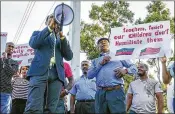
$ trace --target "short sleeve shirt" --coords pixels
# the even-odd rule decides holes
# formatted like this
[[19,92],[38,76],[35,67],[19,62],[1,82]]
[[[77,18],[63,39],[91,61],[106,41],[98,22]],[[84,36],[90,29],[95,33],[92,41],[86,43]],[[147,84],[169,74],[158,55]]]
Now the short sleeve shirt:
[[64,63],[64,67],[65,77],[68,78],[72,77],[73,76],[71,68],[69,64],[65,62]]
[[174,61],[171,61],[168,67],[167,66],[167,70],[171,73],[170,74],[174,79],[174,72],[175,70]]
[[162,92],[163,92],[161,88],[161,86],[157,81],[152,79],[148,79],[144,81],[143,81],[139,79],[138,79],[134,81],[129,85],[128,93],[133,94],[132,104],[131,106],[131,110],[135,111],[137,113],[154,113],[156,112],[155,97],[155,93]]

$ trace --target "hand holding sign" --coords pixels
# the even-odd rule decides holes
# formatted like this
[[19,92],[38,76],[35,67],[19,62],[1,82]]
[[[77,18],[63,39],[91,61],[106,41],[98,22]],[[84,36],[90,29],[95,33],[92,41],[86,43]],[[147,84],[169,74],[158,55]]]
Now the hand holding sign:
[[167,59],[165,55],[164,57],[160,57],[162,58],[160,59],[162,63],[166,63]]

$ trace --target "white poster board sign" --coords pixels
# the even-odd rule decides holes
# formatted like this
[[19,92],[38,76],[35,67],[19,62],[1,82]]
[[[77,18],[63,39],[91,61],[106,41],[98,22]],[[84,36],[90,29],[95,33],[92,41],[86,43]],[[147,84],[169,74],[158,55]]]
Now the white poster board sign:
[[1,32],[1,56],[0,57],[2,57],[3,52],[5,52],[6,45],[7,37],[7,32]]
[[164,55],[165,54],[168,58],[171,54],[171,49],[170,45],[171,40],[170,29],[170,21],[161,21],[159,22],[158,22],[143,24],[131,26],[126,26],[122,27],[114,28],[111,29],[110,42],[110,55],[112,58],[112,60],[122,60],[133,59],[152,58],[163,57]]
[[31,48],[28,43],[27,44],[23,44],[15,45],[15,48],[13,52],[12,57],[13,59],[18,61],[20,67],[21,66],[25,66],[30,65],[32,60],[33,60],[34,56],[34,49]]

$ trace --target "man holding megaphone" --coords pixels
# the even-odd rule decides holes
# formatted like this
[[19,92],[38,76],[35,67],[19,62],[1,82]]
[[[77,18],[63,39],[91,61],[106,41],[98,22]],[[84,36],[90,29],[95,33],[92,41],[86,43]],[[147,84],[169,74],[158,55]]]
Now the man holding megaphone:
[[28,97],[25,110],[25,113],[43,113],[44,95],[45,89],[46,91],[46,108],[52,113],[56,113],[56,108],[59,100],[58,96],[60,96],[61,87],[64,85],[65,76],[64,71],[63,58],[68,61],[72,59],[73,57],[73,53],[67,40],[60,29],[60,23],[56,22],[53,14],[52,14],[47,17],[46,22],[47,27],[46,27],[41,31],[34,31],[30,39],[29,44],[35,51],[35,56],[28,71],[27,77],[29,80],[29,90]]

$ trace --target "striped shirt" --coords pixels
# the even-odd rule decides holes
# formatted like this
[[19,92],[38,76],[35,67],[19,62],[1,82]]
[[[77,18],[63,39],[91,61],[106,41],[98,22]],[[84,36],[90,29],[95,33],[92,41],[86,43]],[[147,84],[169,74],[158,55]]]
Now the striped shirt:
[[12,89],[12,99],[27,99],[28,93],[28,91],[29,81],[25,79],[20,77],[18,77],[14,78],[11,82],[13,91]]
[[0,92],[5,93],[10,93],[10,95],[12,91],[11,82],[12,76],[16,74],[14,73],[17,73],[18,69],[18,65],[17,61],[15,61],[12,59],[6,59],[2,60],[2,58],[0,59],[1,63],[1,68],[0,83]]

